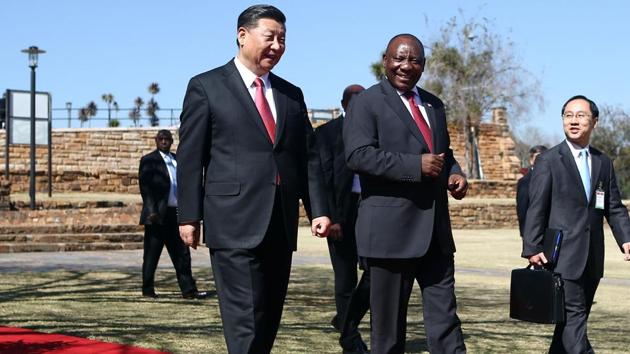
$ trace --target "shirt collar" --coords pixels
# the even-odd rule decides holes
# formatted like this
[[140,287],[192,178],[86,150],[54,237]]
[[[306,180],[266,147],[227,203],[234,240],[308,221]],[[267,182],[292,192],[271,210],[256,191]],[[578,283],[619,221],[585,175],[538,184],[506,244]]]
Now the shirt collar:
[[[414,99],[418,105],[422,105],[422,103],[418,90],[416,86],[414,86],[410,91],[414,93]],[[404,97],[404,94],[408,91],[400,91],[396,89],[397,92],[401,98],[406,99],[406,97]]]
[[[235,56],[234,61],[235,65],[245,84],[248,88],[252,87],[257,76],[250,70]],[[260,77],[262,80],[266,89],[271,88],[271,84],[269,78],[269,72]]]
[[574,157],[574,158],[578,158],[581,151],[585,149],[589,150],[590,149],[590,145],[588,143],[585,147],[581,147],[573,143],[568,140],[565,140],[567,143],[571,152]]
[[170,151],[169,153],[165,153],[160,150],[158,150],[158,151],[164,160],[167,154],[168,154],[169,157],[171,157]]

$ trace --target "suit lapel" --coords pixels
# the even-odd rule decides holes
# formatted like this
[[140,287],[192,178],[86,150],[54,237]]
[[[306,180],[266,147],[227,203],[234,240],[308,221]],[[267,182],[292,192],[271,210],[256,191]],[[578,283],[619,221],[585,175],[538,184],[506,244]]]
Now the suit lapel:
[[579,171],[574,158],[565,140],[560,147],[559,153],[561,162],[564,166],[565,170],[571,177],[574,181],[575,185],[580,186],[583,192],[579,194],[586,204],[587,203],[585,191]]
[[435,133],[438,131],[437,122],[435,115],[435,111],[433,107],[430,103],[425,102],[424,98],[421,96],[422,102],[422,106],[424,107],[427,114],[430,125],[432,138],[433,142],[434,153],[440,153],[437,150],[440,145],[441,147],[440,135]]
[[163,157],[162,156],[158,149],[156,149],[153,154],[154,154],[154,158],[157,166],[158,166],[160,173],[161,173],[166,176],[166,178],[170,180],[170,176],[169,176],[166,164]]
[[589,147],[589,153],[591,157],[591,191],[588,191],[592,201],[593,197],[593,190],[597,188],[597,184],[602,180],[599,178],[601,170],[601,165],[602,165],[600,153],[596,151]]
[[[245,85],[241,76],[232,60],[224,66],[225,84],[228,89],[235,97],[237,101],[241,103],[240,107],[245,110],[245,115],[249,117],[254,125],[258,128],[259,132],[269,139],[269,136],[260,115],[250,94],[247,87]],[[277,93],[274,88],[274,99]],[[278,111],[278,107],[276,103],[276,108]]]
[[407,108],[406,108],[397,92],[386,79],[381,81],[381,84],[385,98],[385,101],[396,114],[396,115],[407,127],[413,136],[417,139],[427,145],[423,138],[420,131]]
[[287,103],[287,96],[281,92],[279,80],[278,81],[273,73],[270,73],[269,78],[271,83],[274,99],[276,111],[276,135],[274,145],[274,149],[278,144],[281,139],[284,132],[284,128],[286,123],[288,104]]

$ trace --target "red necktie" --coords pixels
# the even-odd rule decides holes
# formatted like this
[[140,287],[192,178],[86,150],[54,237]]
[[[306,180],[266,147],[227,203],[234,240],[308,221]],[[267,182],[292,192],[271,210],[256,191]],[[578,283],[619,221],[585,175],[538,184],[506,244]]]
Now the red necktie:
[[268,102],[265,96],[264,91],[264,84],[261,78],[256,78],[254,82],[256,87],[255,98],[255,104],[262,118],[265,127],[270,138],[272,143],[276,142],[275,141],[275,122]]
[[414,93],[411,91],[407,91],[404,95],[408,100],[411,110],[413,118],[430,150],[433,151],[432,133],[430,128],[421,113],[421,112],[416,104],[414,97]]
[[[276,127],[270,107],[264,93],[264,84],[261,78],[255,78],[254,85],[256,86],[255,101],[256,106],[258,111],[262,118],[265,127],[272,143],[276,142],[275,141],[275,127]],[[276,176],[276,185],[280,185],[280,177],[278,173]]]

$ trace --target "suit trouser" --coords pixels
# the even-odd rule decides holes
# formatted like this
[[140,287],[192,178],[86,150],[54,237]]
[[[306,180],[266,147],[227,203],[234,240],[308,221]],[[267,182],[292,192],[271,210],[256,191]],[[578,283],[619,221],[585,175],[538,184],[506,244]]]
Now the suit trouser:
[[287,290],[291,266],[292,252],[289,248],[284,227],[280,199],[276,195],[271,221],[263,240],[255,249],[210,249],[211,261],[218,296],[225,339],[229,353],[237,354],[250,353],[269,353],[273,346],[280,322]]
[[423,314],[429,352],[433,354],[438,353],[465,353],[466,350],[461,329],[461,323],[456,313],[456,300],[454,290],[454,261],[453,254],[443,254],[434,243],[424,257],[409,259],[383,259],[367,258],[371,274],[371,299],[370,304],[372,324],[371,354],[382,354],[403,353],[405,349],[407,317],[407,311],[410,294],[415,280],[419,283],[422,292]]
[[197,291],[195,281],[192,275],[191,266],[191,257],[189,248],[184,244],[180,237],[177,219],[177,209],[168,207],[163,224],[159,225],[145,225],[144,238],[143,267],[143,280],[142,289],[143,293],[153,293],[155,272],[164,246],[166,246],[167,250],[175,269],[179,286],[182,293],[186,293]]
[[579,279],[575,280],[564,279],[565,307],[566,322],[563,324],[556,325],[549,353],[553,354],[578,353],[595,353],[588,339],[587,332],[587,322],[593,302],[593,301],[600,279],[585,272]]
[[[358,328],[361,320],[369,309],[370,303],[370,274],[369,267],[362,265],[363,273],[356,288],[353,291],[349,301],[345,316],[342,323],[341,333],[339,341],[340,345],[344,348],[350,350],[354,349],[354,344],[356,340],[361,338]],[[365,263],[363,258],[360,259],[361,264]]]
[[327,242],[334,274],[334,285],[337,325],[341,328],[343,319],[346,313],[351,296],[357,284],[358,277],[357,272],[357,265],[358,259],[354,224],[355,224],[357,210],[356,205],[356,199],[359,197],[353,195],[355,202],[348,211],[347,221],[342,225],[343,239],[339,241],[328,238]]

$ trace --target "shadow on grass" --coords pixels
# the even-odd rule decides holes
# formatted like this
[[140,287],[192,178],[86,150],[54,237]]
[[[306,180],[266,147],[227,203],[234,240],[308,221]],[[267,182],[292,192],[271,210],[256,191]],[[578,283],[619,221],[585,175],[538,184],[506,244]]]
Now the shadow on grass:
[[[174,272],[160,269],[156,275],[156,284],[160,298],[156,300],[143,298],[140,289],[141,280],[140,271],[62,271],[14,274],[2,274],[3,280],[0,290],[0,320],[3,325],[28,328],[45,332],[53,332],[180,353],[226,353],[216,295],[204,300],[186,300],[181,298]],[[472,353],[545,353],[553,331],[553,326],[529,324],[508,319],[508,291],[502,286],[489,283],[456,287],[459,310],[468,351]],[[330,320],[335,313],[332,270],[326,267],[294,266],[281,326],[273,353],[339,353],[338,335],[330,325]],[[596,304],[589,322],[589,336],[598,352],[618,353],[620,344],[620,338],[627,336],[629,330],[624,326],[625,316],[600,309]],[[428,350],[426,342],[419,289],[414,288],[408,313],[407,353],[422,353]],[[214,284],[209,269],[195,269],[199,289],[214,291]],[[359,327],[364,338],[369,344],[369,313]]]

